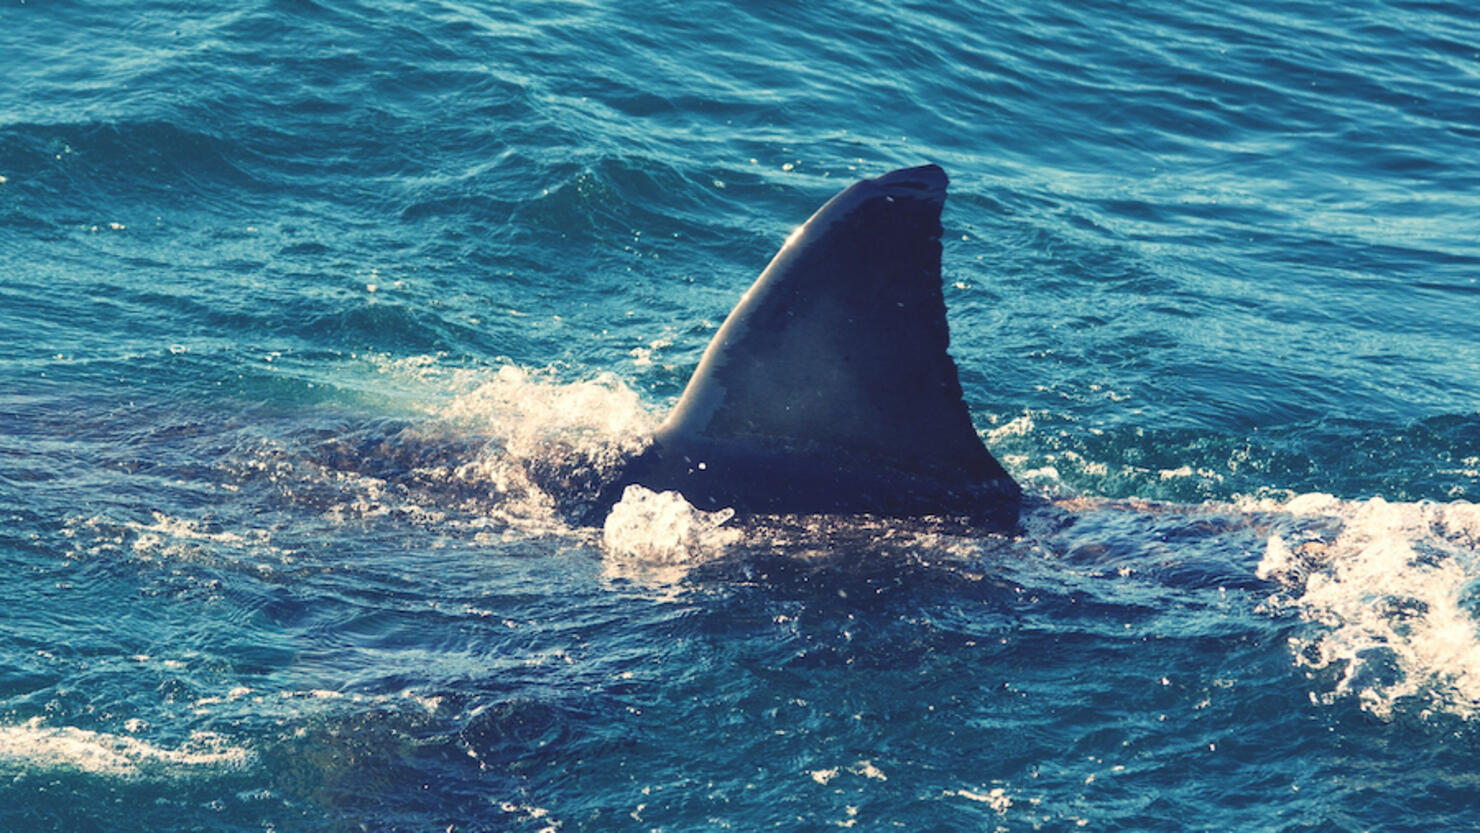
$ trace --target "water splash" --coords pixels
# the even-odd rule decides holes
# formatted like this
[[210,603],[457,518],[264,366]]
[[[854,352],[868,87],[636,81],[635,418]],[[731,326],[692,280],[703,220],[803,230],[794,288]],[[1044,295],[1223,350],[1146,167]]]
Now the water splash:
[[491,439],[480,454],[449,473],[457,479],[487,481],[507,500],[502,512],[532,518],[579,517],[622,464],[645,448],[657,419],[633,390],[610,372],[589,380],[562,382],[549,370],[533,372],[509,364],[455,396],[437,415],[453,426],[486,433]]
[[1331,689],[1311,696],[1323,704],[1354,696],[1365,710],[1385,720],[1413,709],[1422,717],[1444,712],[1467,720],[1480,716],[1480,508],[1470,502],[1394,504],[1379,498],[1351,504],[1320,494],[1294,497],[1284,508],[1303,523],[1312,519],[1337,524],[1335,534],[1312,534],[1309,530],[1270,536],[1257,574],[1284,586],[1269,602],[1269,608],[1292,610],[1320,627],[1290,640],[1298,664],[1334,675]]
[[735,514],[730,508],[708,513],[693,507],[677,492],[656,493],[637,485],[627,486],[621,500],[613,507],[604,524],[603,537],[606,553],[604,568],[608,577],[665,585],[679,581],[695,566],[714,559],[742,538],[742,531],[723,527]]
[[526,459],[547,452],[553,444],[563,443],[582,447],[596,462],[609,462],[641,451],[656,422],[653,413],[642,403],[637,393],[610,372],[588,380],[561,382],[551,370],[532,371],[513,365],[503,365],[489,378],[475,378],[472,385],[464,374],[453,383],[462,389],[437,413],[454,424],[473,426],[499,438],[507,453]]

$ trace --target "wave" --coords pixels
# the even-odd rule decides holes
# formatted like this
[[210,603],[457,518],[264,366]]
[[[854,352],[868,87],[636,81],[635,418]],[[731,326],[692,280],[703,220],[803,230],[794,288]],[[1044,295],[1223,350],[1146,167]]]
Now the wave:
[[15,123],[0,125],[0,163],[23,204],[32,207],[31,215],[67,222],[69,214],[80,222],[92,222],[97,206],[108,206],[117,211],[133,212],[141,201],[161,209],[167,206],[196,208],[224,207],[254,191],[259,184],[243,164],[239,142],[207,130],[158,119],[105,122]]

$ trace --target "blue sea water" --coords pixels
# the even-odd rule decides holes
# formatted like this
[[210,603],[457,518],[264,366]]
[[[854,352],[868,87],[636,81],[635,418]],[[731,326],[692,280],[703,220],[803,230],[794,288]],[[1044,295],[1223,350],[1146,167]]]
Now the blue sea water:
[[[236,3],[8,1],[0,9],[0,728],[0,828],[9,831],[1209,830],[1416,831],[1480,829],[1480,325],[1480,21],[1465,3],[964,2],[882,4],[519,2],[504,4],[262,0]],[[659,496],[634,494],[601,529],[570,528],[528,472],[578,458],[605,464],[634,449],[675,399],[717,325],[792,228],[849,181],[931,161],[953,177],[944,219],[945,294],[967,403],[989,447],[1040,502],[1011,537],[930,521],[783,517],[741,526]]]

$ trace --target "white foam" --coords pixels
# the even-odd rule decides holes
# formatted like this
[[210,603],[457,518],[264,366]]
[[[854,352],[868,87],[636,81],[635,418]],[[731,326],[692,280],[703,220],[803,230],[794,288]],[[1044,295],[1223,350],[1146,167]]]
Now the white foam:
[[[87,517],[73,516],[65,519],[61,534],[76,541],[75,548],[68,553],[74,557],[90,557],[121,552],[142,562],[171,561],[214,562],[228,554],[237,557],[244,555],[281,557],[281,551],[271,545],[271,533],[262,529],[247,529],[237,532],[223,530],[213,531],[209,522],[176,517],[154,510],[152,522],[145,523],[129,520],[115,520],[105,515]],[[144,662],[148,657],[134,657]]]
[[654,415],[643,405],[637,393],[609,372],[590,380],[567,382],[557,380],[552,371],[530,371],[510,364],[499,368],[490,379],[484,379],[456,396],[440,410],[440,416],[456,423],[478,427],[501,439],[505,453],[528,459],[544,453],[553,441],[593,446],[609,455],[624,455],[640,451],[656,422]]
[[[580,506],[603,480],[646,445],[658,420],[636,393],[613,374],[567,382],[556,369],[527,369],[509,363],[495,368],[449,366],[439,354],[396,358],[379,354],[357,354],[353,360],[365,366],[346,383],[375,393],[384,412],[404,411],[411,419],[394,421],[389,435],[378,435],[375,423],[324,443],[304,445],[295,437],[268,437],[245,449],[245,459],[227,460],[225,467],[244,481],[270,483],[283,497],[320,509],[322,519],[333,524],[392,521],[445,530],[469,530],[471,534],[457,538],[480,547],[505,537],[563,533],[567,525],[559,510]],[[168,528],[131,530],[147,552],[200,531],[178,521]],[[265,540],[250,538],[236,544],[274,553]],[[232,541],[195,537],[193,543],[229,546]],[[384,466],[360,447],[373,443],[369,454],[387,457]]]
[[636,393],[612,373],[574,382],[560,381],[553,370],[533,371],[507,364],[489,376],[486,371],[460,373],[449,386],[458,392],[433,413],[458,430],[468,430],[488,436],[491,440],[484,452],[447,473],[449,478],[462,482],[487,483],[500,498],[496,515],[522,530],[560,526],[551,497],[530,477],[530,463],[551,471],[565,470],[595,473],[598,477],[611,472],[645,447],[658,420]]
[[1399,504],[1378,498],[1349,504],[1325,495],[1301,495],[1288,500],[1284,510],[1299,518],[1323,518],[1337,532],[1313,533],[1308,529],[1270,536],[1257,574],[1284,585],[1284,591],[1270,598],[1270,608],[1292,610],[1319,627],[1290,640],[1297,662],[1314,670],[1326,669],[1336,680],[1330,690],[1312,693],[1315,700],[1330,703],[1341,697],[1355,697],[1366,711],[1388,720],[1398,710],[1416,709],[1420,716],[1442,711],[1468,720],[1480,715],[1480,605],[1475,597],[1480,581],[1480,507],[1467,502]]
[[677,492],[656,493],[636,484],[625,489],[622,499],[613,507],[604,524],[603,537],[605,548],[604,569],[608,576],[667,584],[678,581],[694,566],[717,557],[729,546],[741,538],[741,531],[721,527],[733,516],[733,509],[707,512],[694,508]]
[[955,790],[945,790],[944,795],[948,797],[959,797],[972,801],[985,804],[1000,815],[1004,814],[1013,806],[1013,801],[1004,788],[996,787],[984,792],[963,788]]
[[[138,534],[131,544],[133,551],[140,553],[170,550],[172,546],[193,542],[207,542],[232,546],[239,546],[246,543],[246,539],[238,533],[224,531],[210,532],[203,530],[200,522],[191,520],[172,517],[154,510],[152,525],[124,521],[123,525]],[[255,531],[259,539],[265,537],[265,533]]]
[[833,768],[812,770],[808,772],[809,776],[817,783],[825,786],[838,776],[840,770],[836,767]]
[[[498,806],[503,812],[521,817],[530,822],[543,825],[537,829],[537,833],[556,833],[562,826],[562,822],[551,819],[549,810],[542,807],[516,803],[509,801],[501,801]],[[638,805],[640,809],[644,805]]]
[[1019,437],[1028,435],[1036,428],[1035,423],[1030,413],[1025,413],[987,432],[987,438],[989,442],[996,442],[1008,437]]
[[825,768],[806,771],[810,778],[817,783],[825,786],[845,772],[870,780],[887,781],[887,775],[878,768],[869,760],[861,760],[846,768],[839,767]]
[[[229,744],[218,734],[207,732],[194,732],[187,743],[172,749],[156,745],[138,738],[65,726],[48,728],[38,717],[18,725],[0,725],[0,769],[15,769],[69,770],[107,776],[126,777],[150,774],[177,774],[181,771],[205,767],[240,767],[252,758],[247,749]],[[131,731],[146,725],[138,723],[129,727]]]

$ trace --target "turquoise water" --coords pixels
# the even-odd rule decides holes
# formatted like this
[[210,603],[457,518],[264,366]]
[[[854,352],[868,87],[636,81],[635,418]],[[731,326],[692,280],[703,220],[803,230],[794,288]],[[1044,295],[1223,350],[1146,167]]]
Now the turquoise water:
[[[519,2],[508,8],[444,3],[11,3],[0,14],[0,568],[0,829],[19,831],[564,831],[737,829],[1430,831],[1480,828],[1472,791],[1480,770],[1480,224],[1480,25],[1464,4],[964,3],[926,5]],[[783,517],[740,526],[652,496],[623,502],[603,530],[569,528],[530,473],[583,460],[605,464],[636,447],[675,399],[718,324],[791,229],[851,180],[928,161],[949,171],[944,286],[967,404],[992,451],[1041,503],[1010,538],[933,522]]]

